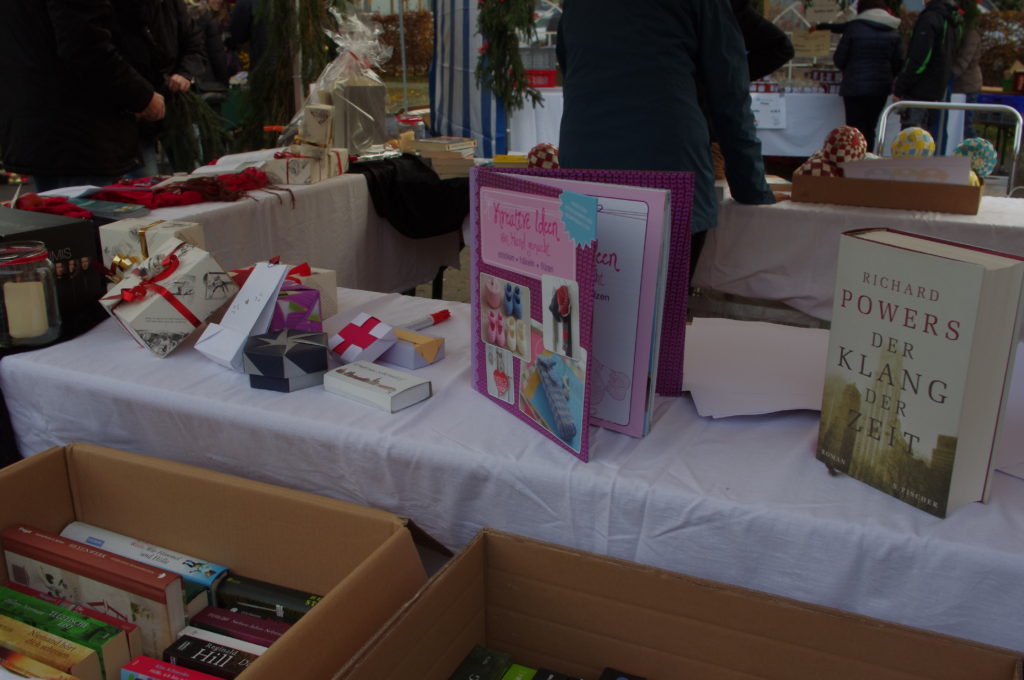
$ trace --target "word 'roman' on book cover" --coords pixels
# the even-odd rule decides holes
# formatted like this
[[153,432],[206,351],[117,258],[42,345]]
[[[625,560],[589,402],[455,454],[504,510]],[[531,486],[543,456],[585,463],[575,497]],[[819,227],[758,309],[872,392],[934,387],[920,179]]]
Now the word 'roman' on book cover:
[[131,659],[126,633],[120,628],[91,618],[51,602],[45,601],[11,588],[0,587],[0,613],[21,622],[93,650],[98,655],[104,677],[108,680],[116,679],[120,668]]
[[826,465],[941,518],[965,503],[987,500],[996,457],[996,445],[1020,332],[1024,259],[951,242],[884,229],[849,232],[841,236],[817,454]]
[[162,569],[22,524],[15,524],[5,529],[0,536],[10,580],[90,607],[137,625],[141,633],[142,653],[159,656],[185,623],[182,579],[178,574]]

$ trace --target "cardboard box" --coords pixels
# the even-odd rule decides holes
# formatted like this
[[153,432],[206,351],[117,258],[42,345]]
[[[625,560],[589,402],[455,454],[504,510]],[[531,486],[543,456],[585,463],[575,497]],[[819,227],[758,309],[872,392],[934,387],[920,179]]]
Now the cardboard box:
[[446,680],[475,644],[511,653],[513,662],[535,668],[542,666],[574,677],[597,678],[606,665],[653,679],[700,678],[707,680],[762,678],[797,680],[904,680],[917,679],[1012,680],[1022,678],[1020,654],[770,595],[586,553],[496,531],[484,530],[437,574],[338,675],[339,680]]
[[[427,579],[408,528],[402,519],[392,514],[187,465],[98,446],[77,443],[48,450],[0,470],[0,527],[22,522],[56,533],[74,519],[216,561],[244,575],[326,596],[239,677],[245,680],[329,679]],[[0,574],[7,571],[0,551]]]
[[285,329],[248,338],[244,350],[243,369],[250,377],[250,387],[287,392],[323,384],[323,377],[328,367],[327,352],[327,334],[320,332],[309,332]]
[[845,205],[966,214],[978,214],[983,191],[982,187],[914,182],[900,182],[860,179],[796,175],[793,179],[791,199],[798,202],[825,203]]

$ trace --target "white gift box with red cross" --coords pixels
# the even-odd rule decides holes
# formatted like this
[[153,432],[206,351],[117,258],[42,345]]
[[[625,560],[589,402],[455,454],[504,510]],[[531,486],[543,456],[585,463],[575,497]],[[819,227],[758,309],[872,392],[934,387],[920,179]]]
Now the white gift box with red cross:
[[330,350],[344,363],[350,363],[358,360],[373,361],[395,344],[397,338],[393,328],[387,324],[372,316],[365,313],[360,313],[336,334],[331,337],[328,343]]

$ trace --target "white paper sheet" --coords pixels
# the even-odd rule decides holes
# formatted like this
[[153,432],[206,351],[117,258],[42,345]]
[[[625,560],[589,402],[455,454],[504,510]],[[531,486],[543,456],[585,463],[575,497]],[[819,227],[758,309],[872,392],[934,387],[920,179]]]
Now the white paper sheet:
[[683,390],[689,391],[699,414],[706,417],[720,418],[741,415],[753,415],[792,410],[820,410],[828,341],[828,331],[760,322],[698,317],[687,327],[684,360]]

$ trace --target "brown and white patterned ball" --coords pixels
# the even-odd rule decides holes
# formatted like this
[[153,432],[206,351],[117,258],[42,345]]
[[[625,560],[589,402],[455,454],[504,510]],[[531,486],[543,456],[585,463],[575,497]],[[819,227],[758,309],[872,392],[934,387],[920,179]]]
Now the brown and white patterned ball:
[[826,137],[822,150],[826,159],[836,164],[849,161],[854,161],[863,159],[867,150],[866,139],[860,130],[852,126],[844,125],[832,130]]
[[528,167],[535,168],[543,168],[547,169],[559,167],[558,149],[552,143],[539,143],[530,150],[527,157]]
[[795,175],[804,175],[834,177],[841,177],[842,173],[840,169],[837,165],[826,158],[823,151],[820,150],[815,152],[792,173]]

